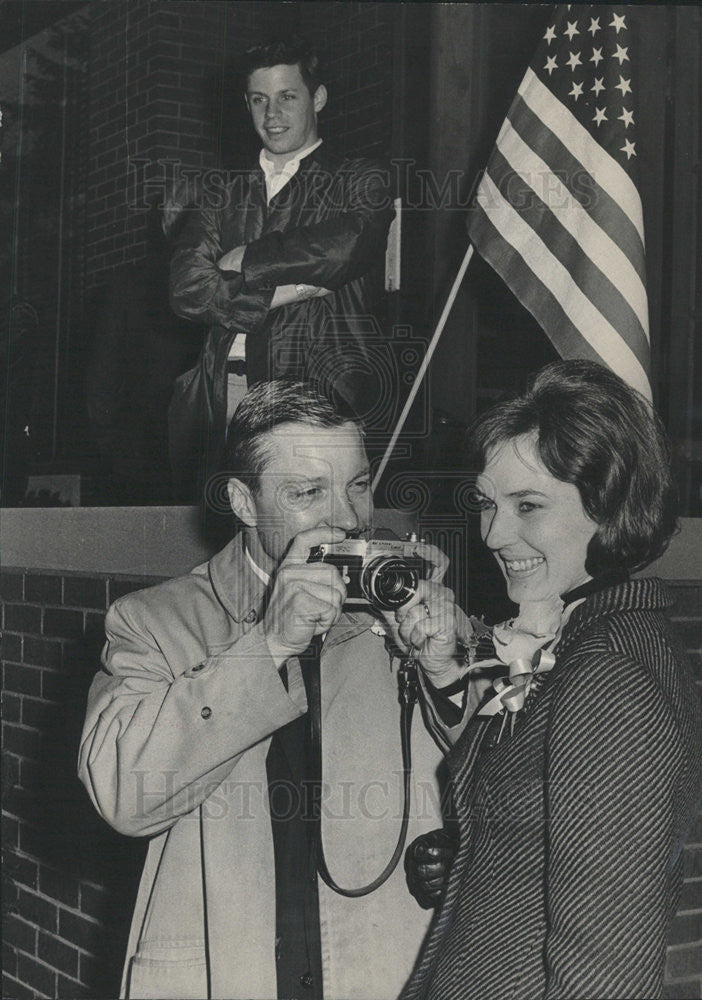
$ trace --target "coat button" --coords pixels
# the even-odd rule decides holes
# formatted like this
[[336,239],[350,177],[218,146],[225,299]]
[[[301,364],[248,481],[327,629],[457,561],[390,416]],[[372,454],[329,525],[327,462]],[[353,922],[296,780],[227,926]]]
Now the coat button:
[[201,717],[206,720],[210,718],[212,714],[212,710],[209,706],[204,706],[201,711]]
[[245,622],[251,624],[257,622],[257,615],[256,611],[252,609],[246,614],[245,618]]
[[313,978],[309,971],[300,976],[300,984],[306,989],[311,989],[313,985]]
[[195,673],[200,671],[204,669],[204,663],[203,663],[196,665],[191,668],[191,673]]

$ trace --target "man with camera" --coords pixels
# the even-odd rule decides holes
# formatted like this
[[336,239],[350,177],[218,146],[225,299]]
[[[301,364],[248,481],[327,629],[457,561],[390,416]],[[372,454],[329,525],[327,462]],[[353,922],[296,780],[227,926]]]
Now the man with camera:
[[[356,899],[340,895],[316,876],[306,798],[310,783],[305,732],[310,643],[323,636],[319,668],[324,756],[321,788],[321,827],[328,871],[341,887],[354,889],[374,881],[393,853],[404,811],[398,687],[399,648],[415,647],[426,676],[439,687],[452,683],[463,670],[455,655],[456,611],[451,593],[440,584],[447,561],[433,546],[406,543],[387,549],[370,543],[359,564],[336,548],[349,536],[367,536],[372,516],[369,470],[360,426],[305,383],[278,381],[250,388],[230,429],[224,477],[231,506],[244,527],[222,551],[189,575],[120,599],[108,610],[103,667],[92,685],[80,754],[79,773],[101,815],[123,834],[152,837],[132,924],[123,989],[128,997],[392,999],[400,992],[417,955],[430,917],[410,897],[400,865],[378,889]],[[435,828],[442,818],[437,769],[443,755],[418,718],[410,736],[414,768],[408,838]],[[365,607],[346,608],[347,592],[369,596]]]

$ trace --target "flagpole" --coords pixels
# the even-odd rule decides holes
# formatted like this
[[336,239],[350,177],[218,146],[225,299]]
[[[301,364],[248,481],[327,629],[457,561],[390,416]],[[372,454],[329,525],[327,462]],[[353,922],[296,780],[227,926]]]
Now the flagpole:
[[372,490],[375,491],[381,479],[420,387],[434,353],[473,254],[474,248],[470,242],[465,254],[423,360],[394,431],[372,483]]

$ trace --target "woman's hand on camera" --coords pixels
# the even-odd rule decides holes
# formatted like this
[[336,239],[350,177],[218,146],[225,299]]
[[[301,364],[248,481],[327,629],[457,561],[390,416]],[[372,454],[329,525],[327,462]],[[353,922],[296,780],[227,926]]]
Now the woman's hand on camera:
[[398,635],[405,649],[414,649],[426,676],[437,687],[443,687],[456,681],[463,673],[463,664],[459,662],[457,654],[457,634],[455,597],[451,590],[432,580],[423,580],[419,585],[413,598],[394,613]]
[[442,550],[435,546],[425,542],[418,542],[415,551],[430,567],[429,571],[427,574],[427,579],[440,584],[447,572],[450,564],[450,560]]

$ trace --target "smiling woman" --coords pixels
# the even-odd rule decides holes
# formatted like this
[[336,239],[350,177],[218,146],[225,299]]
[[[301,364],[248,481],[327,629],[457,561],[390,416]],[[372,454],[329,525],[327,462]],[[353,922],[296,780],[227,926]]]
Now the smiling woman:
[[[476,424],[472,436],[472,468],[483,469],[481,480],[489,484],[492,475],[524,497],[512,496],[524,516],[539,506],[530,490],[542,490],[553,499],[547,506],[554,518],[560,511],[579,538],[582,531],[590,533],[585,569],[590,577],[611,570],[641,570],[664,552],[677,526],[675,490],[671,479],[669,449],[661,424],[648,403],[608,369],[587,361],[569,361],[544,367],[528,394],[493,408]],[[483,518],[483,539],[494,552],[498,547],[491,521]],[[581,513],[590,526],[575,525]],[[557,528],[554,520],[546,530],[550,534]]]
[[[702,763],[702,716],[693,678],[666,613],[671,600],[660,579],[628,579],[628,572],[645,567],[663,551],[676,526],[666,441],[649,404],[610,371],[594,363],[569,361],[547,366],[524,397],[496,406],[478,421],[472,436],[474,469],[479,470],[482,536],[500,565],[511,598],[521,604],[519,620],[495,630],[495,639],[529,639],[529,633],[550,633],[549,663],[533,645],[504,657],[512,677],[530,675],[519,703],[502,699],[500,682],[464,724],[444,729],[461,840],[434,930],[403,999],[459,1000],[469,982],[471,1000],[505,997],[661,996],[667,931],[682,891],[682,846],[693,815]],[[437,841],[423,837],[408,850],[410,874],[436,880]],[[526,627],[536,610],[555,612],[555,627]]]
[[591,579],[585,567],[588,545],[598,526],[585,514],[576,485],[554,478],[539,457],[538,440],[534,435],[524,435],[489,450],[487,463],[478,483],[484,498],[481,516],[481,531],[483,539],[495,556],[506,581],[510,599],[519,604],[524,598],[543,599],[562,594]]

